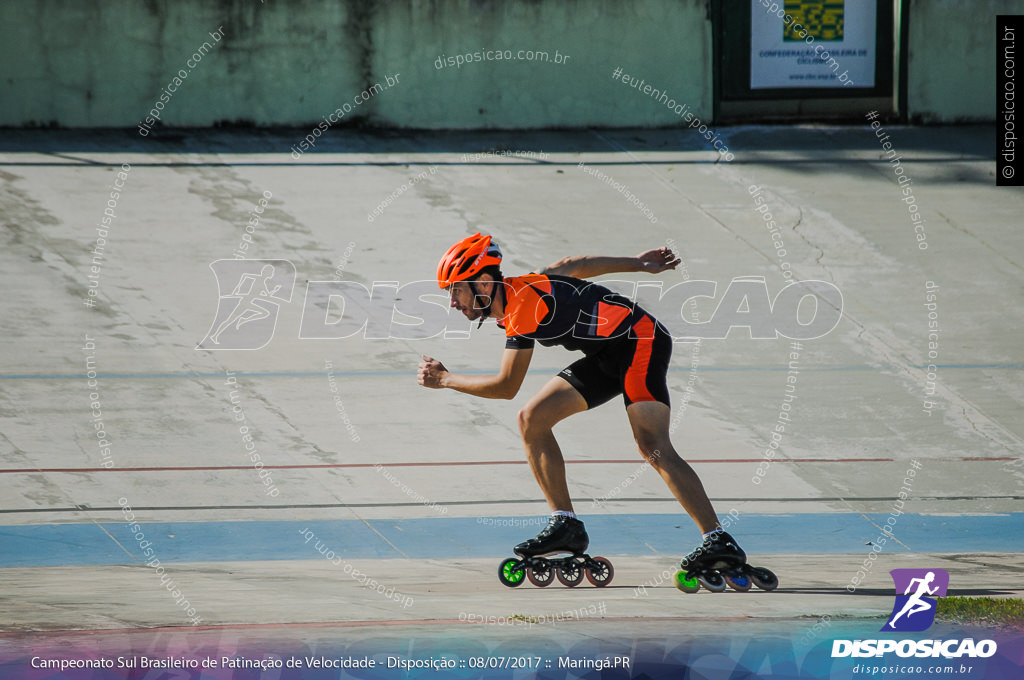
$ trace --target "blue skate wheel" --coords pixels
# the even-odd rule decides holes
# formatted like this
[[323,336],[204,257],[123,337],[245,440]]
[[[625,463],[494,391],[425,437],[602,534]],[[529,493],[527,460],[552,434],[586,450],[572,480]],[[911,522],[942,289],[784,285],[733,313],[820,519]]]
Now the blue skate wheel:
[[728,587],[737,592],[746,592],[752,589],[753,583],[751,578],[741,572],[724,573],[723,576]]

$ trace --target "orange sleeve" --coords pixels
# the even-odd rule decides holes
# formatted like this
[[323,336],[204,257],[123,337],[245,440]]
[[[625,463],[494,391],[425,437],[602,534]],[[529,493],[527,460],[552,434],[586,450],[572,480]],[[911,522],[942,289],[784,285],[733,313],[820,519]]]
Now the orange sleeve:
[[551,285],[547,277],[537,274],[524,276],[506,282],[509,286],[506,302],[509,308],[505,318],[506,337],[525,335],[536,331],[548,313],[549,309],[542,296],[536,288],[546,293],[550,293]]

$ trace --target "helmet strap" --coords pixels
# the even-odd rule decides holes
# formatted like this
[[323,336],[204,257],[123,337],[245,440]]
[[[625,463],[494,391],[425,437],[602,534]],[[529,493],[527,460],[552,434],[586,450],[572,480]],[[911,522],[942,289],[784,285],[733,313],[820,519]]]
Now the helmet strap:
[[[474,280],[468,282],[473,293],[474,297],[474,308],[482,310],[482,315],[478,324],[478,329],[481,327],[483,322],[490,316],[491,308],[493,301],[493,296],[484,295],[479,293],[475,285],[476,281]],[[477,305],[477,301],[482,299],[486,299],[486,304]]]

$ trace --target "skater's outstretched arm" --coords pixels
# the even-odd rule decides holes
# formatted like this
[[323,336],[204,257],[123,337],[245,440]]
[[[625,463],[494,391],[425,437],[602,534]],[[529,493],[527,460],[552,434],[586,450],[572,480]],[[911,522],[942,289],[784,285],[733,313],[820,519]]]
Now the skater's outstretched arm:
[[533,349],[506,349],[503,354],[499,373],[495,375],[473,376],[450,373],[438,360],[423,355],[418,370],[418,383],[423,386],[437,389],[447,388],[475,396],[496,399],[513,399],[518,392],[526,375],[532,357]]
[[540,273],[567,276],[578,278],[588,278],[616,272],[644,272],[655,274],[674,268],[680,263],[680,259],[667,246],[643,252],[635,257],[612,257],[589,255],[566,257],[542,269]]

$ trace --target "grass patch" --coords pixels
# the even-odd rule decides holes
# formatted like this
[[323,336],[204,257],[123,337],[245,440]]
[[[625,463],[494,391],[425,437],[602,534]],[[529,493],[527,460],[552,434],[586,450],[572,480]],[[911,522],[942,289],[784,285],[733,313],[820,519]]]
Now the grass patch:
[[959,596],[952,596],[937,599],[936,620],[1018,629],[1024,630],[1024,600],[1015,598],[967,597]]

